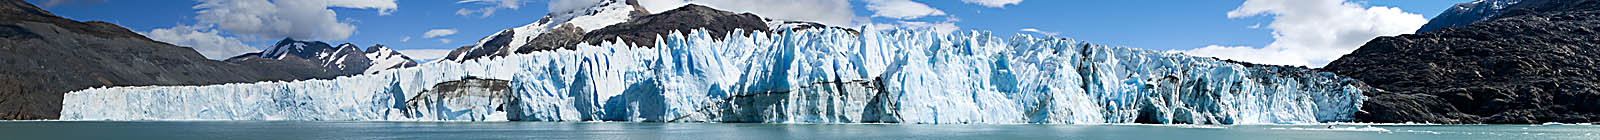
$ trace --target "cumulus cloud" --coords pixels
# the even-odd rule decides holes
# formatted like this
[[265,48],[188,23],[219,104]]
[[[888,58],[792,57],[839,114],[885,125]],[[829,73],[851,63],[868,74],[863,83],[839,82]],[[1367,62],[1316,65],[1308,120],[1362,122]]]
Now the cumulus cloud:
[[1024,28],[1019,30],[1021,32],[1027,32],[1040,34],[1045,35],[1053,36],[1057,36],[1060,34],[1057,32],[1053,32],[1043,31],[1039,29],[1033,28]]
[[874,12],[873,16],[880,17],[903,19],[913,19],[928,16],[934,16],[947,15],[944,11],[930,7],[922,3],[906,0],[865,0],[867,9]]
[[246,53],[260,51],[255,48],[248,46],[236,38],[223,36],[211,26],[190,26],[181,24],[175,27],[154,29],[148,32],[142,32],[140,33],[154,40],[165,42],[180,46],[190,47],[210,59],[224,59]]
[[429,30],[424,33],[423,38],[432,38],[451,35],[457,33],[457,29],[431,29],[433,30]]
[[1368,7],[1361,4],[1339,0],[1248,0],[1233,11],[1228,12],[1229,18],[1242,18],[1258,16],[1269,16],[1274,20],[1263,28],[1273,30],[1272,35],[1275,41],[1264,47],[1259,48],[1243,46],[1210,46],[1203,48],[1181,51],[1193,55],[1215,57],[1267,64],[1292,65],[1302,65],[1314,67],[1321,67],[1343,55],[1349,53],[1374,38],[1381,36],[1391,36],[1413,32],[1428,21],[1423,16],[1413,13],[1407,13],[1398,8],[1375,6]]
[[195,18],[201,25],[214,25],[218,28],[249,39],[258,38],[266,38],[270,39],[288,37],[303,39],[330,40],[344,40],[355,33],[356,27],[347,21],[338,20],[337,15],[331,8],[376,9],[382,16],[392,13],[397,7],[393,0],[278,0],[274,1],[260,0],[197,0],[201,3],[193,7],[197,10]]
[[1019,3],[1023,1],[1021,0],[962,0],[963,2],[976,4],[988,7],[997,8],[1002,8],[1007,5],[1014,5]]
[[[474,14],[478,14],[480,18],[485,18],[491,16],[499,9],[518,9],[525,2],[522,0],[462,0],[457,2],[457,4],[471,4],[478,5],[482,8],[462,8],[458,10],[455,14],[465,16],[470,16]],[[552,2],[557,1],[564,1],[562,0],[552,0]]]
[[858,25],[855,23],[866,23],[862,21],[855,21],[856,17],[848,0],[640,0],[640,5],[650,12],[661,12],[677,8],[690,3],[697,4],[719,9],[737,12],[750,12],[768,18],[791,20],[812,21],[832,25]]

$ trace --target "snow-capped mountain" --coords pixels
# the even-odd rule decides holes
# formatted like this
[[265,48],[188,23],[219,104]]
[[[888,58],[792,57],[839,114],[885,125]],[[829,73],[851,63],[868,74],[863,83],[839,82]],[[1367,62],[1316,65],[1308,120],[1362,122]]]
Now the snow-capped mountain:
[[347,43],[341,44],[335,47],[320,41],[302,41],[286,38],[275,45],[261,52],[244,54],[227,60],[235,62],[261,60],[274,60],[292,63],[311,63],[311,65],[319,66],[324,70],[336,72],[342,75],[355,75],[390,69],[412,67],[417,64],[408,57],[396,51],[380,45],[373,46],[364,51],[354,44]]
[[459,48],[440,61],[459,61],[475,59],[490,56],[501,56],[559,49],[572,49],[579,43],[600,44],[610,41],[622,41],[642,47],[653,47],[656,36],[663,36],[671,32],[686,32],[698,29],[705,29],[711,31],[714,38],[720,39],[735,29],[750,31],[772,32],[776,30],[791,31],[814,29],[842,29],[855,34],[860,33],[852,29],[829,26],[814,22],[768,19],[749,13],[738,13],[723,11],[700,5],[690,4],[670,10],[649,14],[632,1],[601,1],[592,7],[565,12],[552,13],[535,23],[516,28],[507,29],[480,40],[476,45]]
[[542,34],[570,25],[565,31],[581,33],[611,25],[624,22],[636,16],[641,16],[649,13],[641,7],[633,0],[604,0],[588,8],[575,9],[571,11],[551,12],[537,22],[519,27],[506,29],[479,40],[475,45],[456,49],[440,61],[457,61],[474,59],[489,56],[505,56],[513,53],[517,50],[527,46],[530,42]]
[[1445,28],[1471,24],[1476,22],[1490,19],[1500,14],[1512,5],[1517,4],[1523,0],[1478,0],[1473,2],[1460,3],[1448,9],[1419,29],[1416,33],[1423,33]]
[[405,68],[418,66],[418,64],[415,60],[397,51],[382,45],[374,45],[376,46],[369,47],[364,51],[365,55],[371,62],[368,68],[362,73],[369,74],[378,72],[383,70]]

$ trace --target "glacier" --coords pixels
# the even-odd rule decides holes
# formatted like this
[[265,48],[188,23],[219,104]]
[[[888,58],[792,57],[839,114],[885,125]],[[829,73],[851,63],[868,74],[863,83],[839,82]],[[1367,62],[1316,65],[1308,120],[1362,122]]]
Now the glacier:
[[[1300,68],[1235,63],[1213,58],[1188,56],[1181,53],[1099,45],[1070,39],[1018,35],[1005,40],[985,32],[936,33],[927,29],[899,28],[885,30],[865,25],[854,32],[841,29],[781,30],[774,33],[756,32],[746,37],[741,30],[723,38],[713,38],[703,30],[660,36],[652,49],[623,43],[582,44],[574,50],[555,50],[455,62],[439,61],[414,67],[325,80],[243,83],[201,86],[157,86],[92,88],[65,94],[62,120],[285,120],[424,121],[610,121],[639,122],[846,123],[999,124],[1032,123],[1067,124],[1140,123],[1239,124],[1291,124],[1348,121],[1361,106],[1365,85],[1354,79]],[[509,80],[509,97],[465,110],[437,107],[407,110],[407,101],[441,83],[468,78]],[[462,115],[417,117],[409,114]]]

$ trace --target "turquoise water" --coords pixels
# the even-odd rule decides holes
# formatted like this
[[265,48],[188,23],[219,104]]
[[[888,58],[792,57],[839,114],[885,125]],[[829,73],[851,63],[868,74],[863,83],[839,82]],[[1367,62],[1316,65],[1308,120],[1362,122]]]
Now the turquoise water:
[[722,139],[1361,139],[1366,140],[1401,139],[1600,139],[1600,126],[1588,125],[1337,125],[1260,125],[1228,126],[1167,125],[940,125],[886,124],[729,124],[707,123],[582,123],[560,122],[330,122],[262,121],[176,122],[84,122],[62,121],[14,121],[0,123],[0,139],[686,139],[699,140]]

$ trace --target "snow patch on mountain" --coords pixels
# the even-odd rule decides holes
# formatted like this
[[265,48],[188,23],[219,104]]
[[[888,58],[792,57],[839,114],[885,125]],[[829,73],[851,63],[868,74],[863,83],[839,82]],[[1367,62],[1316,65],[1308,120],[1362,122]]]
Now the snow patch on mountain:
[[384,70],[404,68],[414,67],[418,65],[416,61],[410,57],[405,55],[398,51],[394,50],[382,45],[375,45],[377,46],[368,47],[364,53],[367,58],[372,61],[367,69],[362,73],[369,74],[373,74]]

